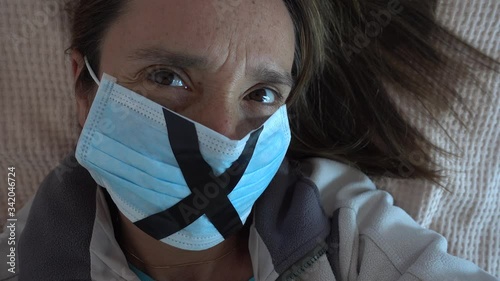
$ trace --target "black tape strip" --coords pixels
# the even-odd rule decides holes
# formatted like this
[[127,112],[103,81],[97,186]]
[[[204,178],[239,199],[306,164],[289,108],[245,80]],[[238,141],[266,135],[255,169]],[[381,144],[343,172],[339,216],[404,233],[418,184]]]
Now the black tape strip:
[[[160,240],[184,228],[195,221],[204,213],[225,239],[243,226],[238,214],[227,196],[235,187],[244,173],[253,154],[257,142],[263,128],[252,133],[241,155],[226,172],[217,177],[213,175],[211,167],[205,162],[199,150],[198,138],[194,124],[165,109],[164,114],[168,128],[171,146],[184,177],[192,193],[170,208],[136,222],[136,226],[156,239]],[[181,134],[187,137],[181,139],[173,137]]]
[[[210,200],[205,200],[204,204],[198,204],[197,209],[205,213],[212,223],[225,239],[232,228],[242,227],[242,223],[237,212],[227,196],[228,193],[216,184],[214,184],[212,169],[204,160],[199,149],[199,143],[196,129],[194,124],[167,110],[163,109],[168,128],[170,144],[183,175],[190,190],[201,198]],[[215,197],[209,196],[210,183],[214,191]],[[231,227],[227,229],[227,222],[231,222]],[[183,138],[174,137],[183,134]],[[237,177],[241,178],[242,173],[240,173]],[[238,220],[234,220],[235,216]]]

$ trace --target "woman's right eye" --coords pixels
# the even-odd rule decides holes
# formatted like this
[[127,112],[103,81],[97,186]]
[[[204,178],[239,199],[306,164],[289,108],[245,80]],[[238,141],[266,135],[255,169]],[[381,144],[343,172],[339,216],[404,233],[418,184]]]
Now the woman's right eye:
[[171,71],[167,70],[156,70],[152,72],[149,75],[148,79],[153,82],[159,85],[164,86],[176,87],[185,88],[186,90],[187,87],[184,82],[180,77],[180,76]]

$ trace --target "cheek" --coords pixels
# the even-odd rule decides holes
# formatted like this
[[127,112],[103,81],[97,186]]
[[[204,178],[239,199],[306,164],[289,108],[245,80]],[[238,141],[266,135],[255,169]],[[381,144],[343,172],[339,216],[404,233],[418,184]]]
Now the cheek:
[[83,127],[87,118],[91,106],[92,100],[86,98],[78,97],[77,96],[76,104],[77,104],[76,108],[76,112],[78,120],[80,126]]

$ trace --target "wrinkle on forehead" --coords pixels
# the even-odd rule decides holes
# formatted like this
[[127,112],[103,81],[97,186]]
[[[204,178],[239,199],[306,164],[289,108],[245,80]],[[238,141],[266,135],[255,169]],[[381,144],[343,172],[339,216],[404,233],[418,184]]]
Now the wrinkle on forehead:
[[[103,60],[111,60],[112,64],[119,65],[128,52],[148,46],[163,46],[168,51],[183,52],[187,54],[206,58],[211,72],[224,68],[236,75],[244,75],[247,66],[256,67],[263,64],[272,65],[288,71],[292,69],[295,47],[294,28],[286,7],[282,0],[194,0],[187,1],[167,0],[150,0],[146,1],[134,0],[129,3],[126,11],[112,27],[103,45]],[[227,4],[229,8],[221,9],[221,5]]]
[[[286,8],[282,0],[216,0],[206,1],[204,3],[216,11],[217,16],[212,18],[215,28],[208,28],[205,17],[198,18],[200,28],[197,32],[201,38],[207,42],[205,50],[207,54],[216,54],[219,61],[213,64],[221,66],[230,61],[245,60],[252,57],[252,53],[267,54],[275,53],[289,44],[285,44],[285,42],[294,44],[295,40],[293,32],[293,24]],[[216,9],[224,5],[228,6],[221,11]],[[283,42],[278,46],[273,42]],[[287,29],[289,33],[285,32]]]

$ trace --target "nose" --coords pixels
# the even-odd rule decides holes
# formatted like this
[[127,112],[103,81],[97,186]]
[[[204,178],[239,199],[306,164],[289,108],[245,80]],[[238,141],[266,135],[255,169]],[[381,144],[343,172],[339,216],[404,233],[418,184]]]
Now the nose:
[[217,132],[233,140],[237,140],[242,138],[249,132],[245,132],[244,119],[243,115],[239,107],[239,104],[227,99],[212,99],[214,100],[205,99],[192,104],[178,113]]

